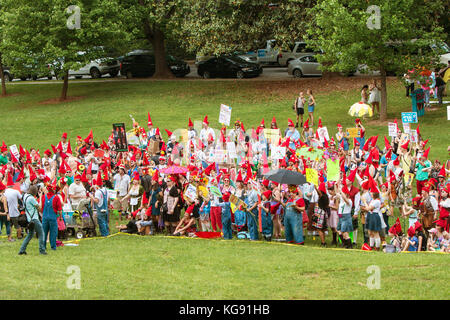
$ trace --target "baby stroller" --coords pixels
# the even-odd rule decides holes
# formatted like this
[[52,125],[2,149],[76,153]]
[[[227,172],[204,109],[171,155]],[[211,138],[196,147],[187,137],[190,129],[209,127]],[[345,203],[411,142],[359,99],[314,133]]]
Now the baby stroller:
[[74,236],[78,239],[89,237],[94,237],[97,235],[96,230],[96,226],[93,215],[93,211],[91,206],[90,199],[85,199],[80,202],[77,208],[73,213],[70,223],[66,221],[66,225],[67,231],[69,235]]

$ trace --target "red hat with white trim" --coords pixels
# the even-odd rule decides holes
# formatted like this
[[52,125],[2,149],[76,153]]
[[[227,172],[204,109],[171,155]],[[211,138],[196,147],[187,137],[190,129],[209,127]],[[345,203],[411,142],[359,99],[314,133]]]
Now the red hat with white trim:
[[148,126],[153,126],[151,118],[149,112],[148,113]]
[[209,125],[208,118],[208,116],[206,115],[203,121],[203,123]]

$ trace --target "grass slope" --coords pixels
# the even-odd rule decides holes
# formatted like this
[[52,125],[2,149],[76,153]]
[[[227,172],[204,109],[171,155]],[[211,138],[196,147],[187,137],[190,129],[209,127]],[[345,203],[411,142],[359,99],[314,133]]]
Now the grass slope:
[[[221,299],[448,299],[448,269],[450,265],[450,256],[441,254],[391,254],[334,249],[324,249],[272,243],[195,239],[178,239],[159,236],[147,237],[120,235],[106,239],[82,240],[78,247],[63,247],[44,256],[38,256],[37,240],[31,241],[27,256],[17,256],[19,243],[12,244],[3,242],[0,246],[1,261],[0,266],[3,271],[0,299],[198,299],[202,300]],[[66,273],[70,265],[79,266],[81,275],[81,290],[67,289],[66,283],[70,275]],[[372,274],[367,273],[367,268],[373,265],[380,267],[381,288],[371,290],[365,285]]]
[[[275,115],[281,128],[286,128],[288,117],[295,119],[292,104],[299,91],[312,87],[316,95],[316,123],[320,115],[333,137],[337,130],[335,125],[339,123],[346,127],[354,127],[354,119],[347,114],[349,107],[359,100],[361,86],[370,79],[358,78],[338,78],[334,79],[306,79],[298,81],[210,81],[194,80],[113,82],[97,83],[71,83],[69,91],[69,96],[82,98],[68,103],[50,104],[44,101],[58,97],[60,84],[8,85],[8,92],[12,95],[0,100],[0,110],[2,114],[2,127],[0,138],[8,144],[22,144],[25,148],[34,147],[44,150],[57,143],[62,132],[68,132],[73,144],[77,135],[86,136],[92,127],[96,140],[106,139],[111,133],[112,123],[125,122],[129,129],[131,126],[130,113],[141,125],[146,126],[147,112],[150,112],[154,124],[159,127],[166,139],[163,129],[187,128],[188,117],[201,122],[206,113],[212,126],[221,129],[218,120],[220,103],[232,106],[232,123],[236,118],[244,121],[246,129],[258,125],[263,117],[268,124]],[[430,158],[447,159],[449,128],[446,118],[446,109],[442,107],[435,111],[427,113],[420,123],[422,135],[430,140],[431,151]],[[388,118],[398,118],[401,123],[401,112],[410,111],[410,100],[404,96],[404,86],[395,79],[390,79],[388,90]],[[364,123],[368,131],[368,136],[377,135],[388,135],[387,124],[372,120]],[[377,143],[383,148],[382,136]]]

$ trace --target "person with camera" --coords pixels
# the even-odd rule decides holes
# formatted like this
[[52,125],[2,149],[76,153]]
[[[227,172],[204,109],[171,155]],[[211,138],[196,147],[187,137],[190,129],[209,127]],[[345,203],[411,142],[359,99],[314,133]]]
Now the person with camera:
[[47,192],[42,194],[40,198],[42,217],[42,225],[43,227],[44,239],[47,239],[48,235],[50,244],[52,250],[56,250],[56,242],[58,231],[57,216],[61,215],[62,211],[62,202],[61,198],[58,194],[58,188],[56,178],[52,183],[47,186]]
[[28,224],[28,233],[23,242],[21,246],[19,251],[19,255],[27,255],[26,249],[29,243],[33,237],[36,231],[38,236],[39,244],[39,253],[45,255],[46,255],[45,242],[44,234],[42,225],[40,220],[39,214],[39,210],[41,210],[41,206],[37,203],[36,197],[38,194],[38,189],[36,185],[32,185],[24,196],[24,201],[25,213],[27,218]]

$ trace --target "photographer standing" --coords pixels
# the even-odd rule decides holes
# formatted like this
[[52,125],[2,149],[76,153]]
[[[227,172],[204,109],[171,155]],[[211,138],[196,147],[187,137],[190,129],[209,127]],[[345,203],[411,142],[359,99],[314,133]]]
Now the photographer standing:
[[32,185],[24,196],[24,203],[25,211],[28,222],[28,233],[21,246],[19,253],[19,255],[27,254],[26,251],[28,244],[33,237],[35,232],[37,233],[39,242],[39,250],[40,254],[46,255],[44,235],[42,225],[39,219],[39,211],[41,208],[36,199],[38,192],[38,188],[34,185]]
[[97,220],[101,236],[105,237],[109,235],[109,225],[108,196],[108,192],[105,183],[102,179],[99,173],[97,180],[93,185],[95,191],[95,195],[90,195],[91,199],[94,203],[97,214]]

